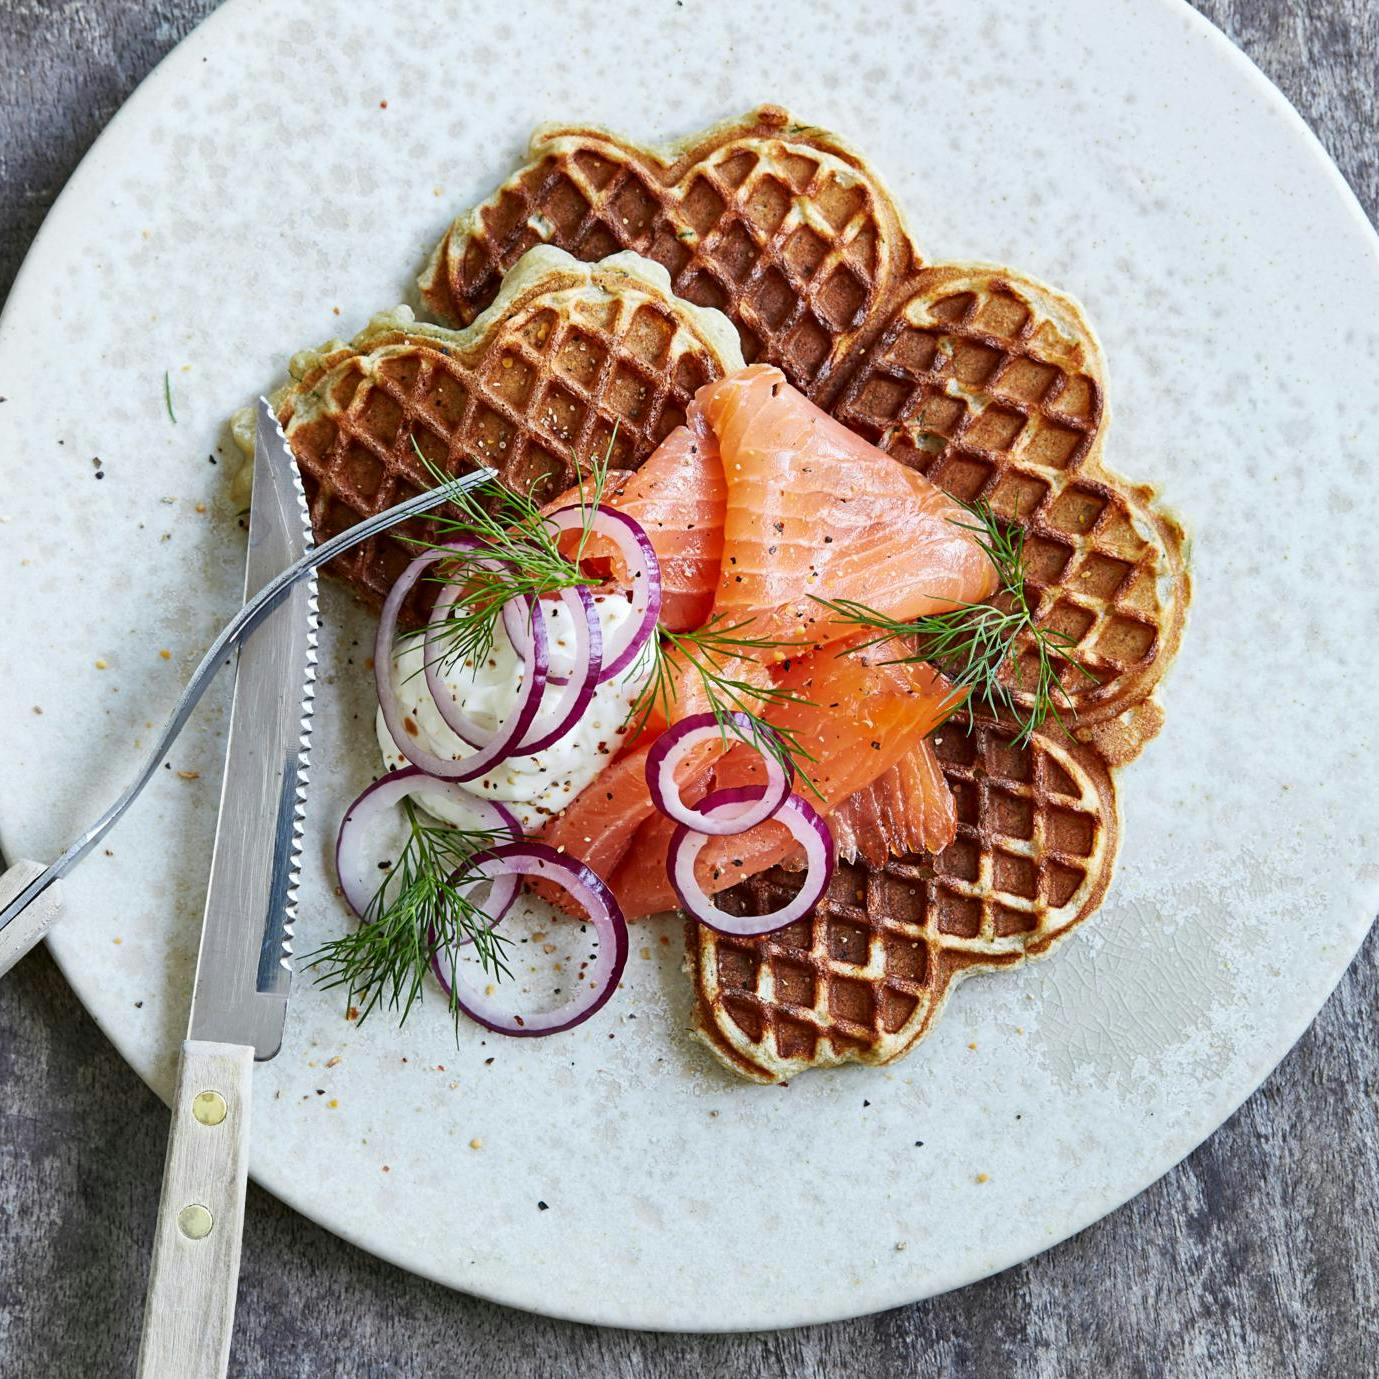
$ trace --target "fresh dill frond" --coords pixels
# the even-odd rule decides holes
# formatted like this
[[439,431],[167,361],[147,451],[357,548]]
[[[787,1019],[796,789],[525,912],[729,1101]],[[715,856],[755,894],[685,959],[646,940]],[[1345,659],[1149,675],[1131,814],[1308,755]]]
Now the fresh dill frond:
[[165,370],[164,379],[164,396],[167,413],[172,423],[177,425],[177,419],[174,411],[170,375],[170,371]]
[[[1065,666],[1094,684],[1097,679],[1076,659],[1076,640],[1061,631],[1039,625],[1027,597],[1023,527],[1003,525],[987,503],[962,503],[974,521],[954,524],[972,533],[997,572],[998,588],[991,600],[907,621],[895,620],[858,601],[814,599],[835,614],[837,620],[875,631],[876,635],[848,649],[854,653],[901,638],[915,638],[915,652],[896,658],[896,663],[930,662],[941,670],[965,696],[984,702],[993,712],[1006,714],[1018,727],[1015,744],[1025,745],[1050,716],[1068,733],[1061,711],[1073,705],[1062,675]],[[1016,655],[1010,675],[1004,669],[1019,641],[1026,641],[1037,661],[1030,684],[1022,659]],[[1023,707],[1018,695],[1028,696]]]
[[[358,1007],[361,1022],[378,1005],[398,1012],[402,1024],[421,997],[433,957],[449,955],[453,992],[459,943],[468,939],[480,967],[496,982],[511,974],[506,952],[512,941],[493,927],[492,919],[467,895],[474,876],[467,870],[475,853],[507,839],[506,832],[454,828],[425,820],[411,800],[402,800],[408,828],[407,842],[386,874],[355,931],[330,940],[303,960],[320,968],[315,982],[326,989],[345,987],[349,1004]],[[450,1007],[458,1022],[459,1009],[452,996]]]
[[[449,614],[437,626],[404,634],[413,637],[432,631],[440,648],[437,657],[446,668],[466,659],[479,664],[490,655],[501,608],[514,598],[535,599],[580,585],[591,586],[598,582],[583,572],[580,565],[593,527],[594,515],[605,488],[616,428],[604,456],[591,462],[589,476],[579,485],[580,528],[572,557],[564,554],[533,493],[514,490],[495,479],[455,495],[449,509],[432,517],[433,539],[416,543],[424,549],[443,548],[463,539],[476,543],[473,560],[456,551],[453,562],[445,561],[437,580],[463,588]],[[437,484],[450,483],[450,477],[424,455],[413,434],[410,438],[414,452]]]
[[[629,736],[638,735],[656,710],[670,723],[677,697],[676,676],[680,664],[693,670],[723,735],[735,737],[776,758],[787,772],[791,767],[813,793],[818,794],[805,765],[815,759],[794,730],[768,722],[762,711],[770,706],[812,702],[795,691],[768,684],[756,686],[733,671],[730,663],[748,651],[804,647],[809,643],[754,636],[748,631],[752,620],[728,624],[721,614],[714,614],[702,629],[675,633],[662,627],[649,644],[650,675],[629,713]],[[731,714],[744,714],[747,725],[734,722]]]

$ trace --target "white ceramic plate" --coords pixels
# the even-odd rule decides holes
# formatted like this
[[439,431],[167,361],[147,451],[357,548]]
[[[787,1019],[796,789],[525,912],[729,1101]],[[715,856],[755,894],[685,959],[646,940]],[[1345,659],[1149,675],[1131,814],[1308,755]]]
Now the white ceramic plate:
[[[299,982],[282,1055],[256,1072],[253,1173],[314,1220],[409,1269],[522,1308],[595,1322],[677,1329],[768,1327],[857,1315],[965,1283],[1047,1247],[1137,1193],[1222,1122],[1300,1034],[1350,959],[1379,901],[1372,695],[1379,600],[1373,574],[1379,256],[1361,210],[1302,122],[1250,64],[1178,0],[911,6],[848,3],[777,6],[519,4],[467,7],[233,0],[183,43],[123,109],[74,177],[31,252],[0,328],[0,554],[5,672],[0,681],[0,835],[9,854],[48,858],[117,790],[205,644],[235,604],[244,548],[229,496],[224,414],[282,374],[287,355],[398,301],[448,218],[506,176],[537,121],[576,116],[663,138],[773,99],[859,143],[889,180],[928,255],[1009,261],[1079,295],[1104,337],[1112,375],[1111,463],[1160,489],[1193,529],[1196,596],[1182,655],[1166,684],[1167,730],[1120,780],[1126,843],[1103,911],[1045,965],[968,984],[920,1051],[888,1071],[845,1069],[769,1090],[730,1080],[685,1036],[688,1003],[674,926],[637,932],[625,991],[571,1037],[513,1043],[467,1030],[457,1050],[438,1000],[405,1028],[347,1023],[338,1002]],[[226,700],[221,687],[129,820],[73,877],[54,950],[80,997],[129,1062],[164,1095],[185,1016],[214,815]],[[342,925],[326,864],[334,820],[374,766],[360,615],[337,592],[326,600],[328,681],[317,726],[304,942]],[[163,405],[169,370],[177,423]]]

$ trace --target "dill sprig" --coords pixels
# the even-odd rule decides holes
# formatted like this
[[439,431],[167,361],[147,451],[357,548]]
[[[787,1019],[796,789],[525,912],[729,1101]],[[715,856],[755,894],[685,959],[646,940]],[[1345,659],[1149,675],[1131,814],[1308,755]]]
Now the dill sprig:
[[[876,631],[877,635],[849,649],[852,653],[906,636],[916,638],[915,653],[895,658],[897,663],[930,662],[944,672],[965,697],[983,701],[993,712],[1004,712],[1019,727],[1014,743],[1024,746],[1050,716],[1070,736],[1061,711],[1073,705],[1061,672],[1065,665],[1094,684],[1096,678],[1075,658],[1076,640],[1059,630],[1038,625],[1025,588],[1024,529],[1016,525],[1004,527],[988,504],[980,501],[962,504],[975,522],[953,524],[974,534],[998,574],[998,588],[991,600],[907,621],[895,620],[856,600],[815,600],[837,615],[838,620]],[[1017,642],[1026,639],[1036,658],[1032,683],[1028,683],[1023,661],[1017,656],[1011,676],[1003,672]],[[1029,700],[1023,709],[1016,695],[1024,694]]]
[[[580,585],[592,586],[597,582],[579,568],[593,527],[594,514],[602,498],[617,432],[615,427],[604,457],[591,461],[589,477],[579,485],[580,530],[571,557],[561,551],[557,534],[547,525],[533,491],[513,490],[495,479],[456,495],[450,509],[432,518],[435,534],[431,541],[417,543],[424,549],[440,548],[459,540],[472,540],[480,546],[471,562],[457,552],[450,571],[437,576],[442,583],[459,583],[464,591],[436,630],[440,660],[447,668],[462,660],[480,663],[492,652],[496,624],[504,605],[515,598],[534,599]],[[415,454],[438,484],[450,482],[450,477],[424,455],[413,434],[410,438]],[[428,629],[419,629],[405,635],[424,635]]]
[[[425,821],[411,800],[402,800],[409,836],[398,858],[388,870],[355,931],[328,941],[304,960],[322,966],[315,982],[324,988],[346,987],[349,1004],[358,1006],[360,1022],[379,1004],[400,1012],[399,1024],[404,1023],[414,1004],[422,998],[423,984],[435,955],[456,954],[460,942],[470,939],[475,959],[496,982],[512,974],[505,954],[512,941],[493,927],[491,918],[468,897],[469,863],[475,853],[506,839],[506,832],[460,829]],[[452,996],[450,1007],[458,1022],[459,1009]],[[451,985],[453,990],[456,957],[452,956]]]
[[[728,624],[722,614],[715,614],[698,630],[678,633],[661,627],[649,644],[650,674],[629,713],[629,736],[638,735],[656,710],[670,723],[677,695],[676,676],[681,663],[696,672],[707,703],[724,737],[733,736],[775,757],[786,771],[793,767],[806,786],[817,795],[818,791],[810,779],[805,764],[815,759],[794,730],[767,722],[762,709],[774,705],[807,704],[811,701],[794,691],[769,684],[756,686],[732,671],[730,663],[751,650],[772,650],[810,645],[806,643],[749,635],[750,620]],[[743,714],[749,722],[744,726],[730,719],[733,713]]]

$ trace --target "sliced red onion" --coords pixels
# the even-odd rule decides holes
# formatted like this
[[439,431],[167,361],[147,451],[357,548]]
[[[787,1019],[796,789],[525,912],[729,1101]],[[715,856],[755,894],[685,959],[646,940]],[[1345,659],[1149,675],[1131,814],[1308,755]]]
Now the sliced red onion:
[[[425,809],[430,801],[441,800],[476,813],[483,829],[508,832],[515,841],[524,835],[518,819],[501,803],[472,795],[456,782],[436,779],[412,766],[389,773],[367,787],[346,810],[336,842],[336,871],[345,900],[361,918],[366,914],[384,876],[383,862],[393,862],[397,859],[380,855],[374,841],[384,820],[396,822],[396,808],[405,797],[412,796]],[[485,909],[495,920],[509,908],[518,891],[518,880],[495,881]]]
[[[532,642],[532,635],[528,630],[534,621],[535,613],[520,602],[511,599],[502,609],[503,626],[516,655],[525,659]],[[568,683],[570,675],[552,673],[548,665],[546,684],[562,686]]]
[[496,887],[504,878],[540,879],[560,887],[584,909],[599,939],[592,980],[580,980],[578,992],[556,1009],[525,1017],[502,1009],[487,994],[459,981],[457,968],[447,975],[438,952],[432,959],[433,970],[444,991],[466,1015],[494,1033],[520,1037],[549,1035],[573,1028],[593,1015],[606,1003],[619,982],[628,954],[628,930],[619,906],[605,883],[587,866],[538,841],[504,844],[472,857],[471,872],[492,879]]
[[[734,916],[720,909],[697,881],[694,864],[710,836],[680,823],[672,837],[667,858],[668,875],[682,907],[690,917],[728,935],[752,936],[775,931],[807,915],[826,893],[833,871],[834,846],[830,829],[820,814],[800,796],[791,794],[772,818],[786,827],[805,851],[805,867],[799,892],[782,907],[763,916]],[[749,786],[715,791],[705,798],[699,807],[705,813],[761,798],[762,786]]]
[[[789,759],[765,749],[762,739],[767,733],[778,744],[779,740],[771,729],[743,712],[728,713],[721,723],[711,711],[688,716],[658,736],[646,760],[646,777],[653,801],[664,814],[688,827],[706,835],[723,836],[738,834],[775,815],[790,795],[795,770]],[[674,774],[687,754],[702,742],[727,736],[758,750],[767,773],[763,794],[758,786],[750,803],[734,804],[722,803],[711,812],[704,805],[690,806],[684,803]]]
[[471,717],[446,683],[443,672],[446,658],[443,642],[444,625],[450,609],[462,593],[457,583],[446,586],[437,600],[425,634],[424,671],[427,687],[443,720],[451,730],[472,747],[479,749],[493,746],[495,739],[501,739],[505,755],[511,755],[513,747],[527,731],[540,708],[545,687],[551,680],[547,673],[548,651],[545,622],[537,613],[537,600],[530,596],[508,600],[502,610],[506,629],[508,608],[519,610],[515,621],[522,621],[522,607],[529,607],[535,634],[526,638],[525,648],[518,652],[523,661],[522,697],[515,709],[496,730],[486,730]]
[[655,629],[661,606],[661,580],[659,562],[646,532],[637,521],[616,509],[600,505],[592,508],[571,505],[549,514],[545,520],[554,532],[587,529],[611,541],[617,548],[625,568],[634,615],[612,633],[604,650],[604,663],[598,677],[599,683],[609,680],[632,664]]
[[[573,670],[554,702],[549,705],[543,702],[525,737],[508,754],[533,754],[548,747],[566,735],[589,707],[599,680],[603,654],[603,638],[596,605],[590,592],[584,585],[561,590],[559,596],[571,614],[575,644]],[[545,638],[545,618],[539,612],[532,617],[536,640]]]
[[374,647],[376,689],[384,719],[396,747],[410,762],[428,774],[443,779],[464,781],[478,778],[518,750],[513,746],[520,734],[527,733],[538,711],[545,683],[545,668],[538,633],[535,659],[523,698],[510,723],[483,747],[460,760],[439,756],[424,749],[407,730],[392,680],[392,652],[398,615],[407,595],[425,568],[436,561],[454,557],[473,547],[469,544],[427,551],[412,561],[391,589],[381,612]]

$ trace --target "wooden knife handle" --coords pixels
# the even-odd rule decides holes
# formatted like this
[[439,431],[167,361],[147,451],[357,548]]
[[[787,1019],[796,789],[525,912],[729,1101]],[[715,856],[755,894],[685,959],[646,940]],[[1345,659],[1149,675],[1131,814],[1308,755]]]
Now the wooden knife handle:
[[[60,912],[60,882],[54,882],[12,920],[0,930],[0,977],[4,976],[15,964],[40,942]],[[46,869],[39,864],[29,861],[18,861],[0,876],[0,909]]]
[[138,1379],[225,1379],[237,1292],[247,1174],[253,1048],[246,1046],[189,1040],[183,1043],[166,1158],[138,1364]]

